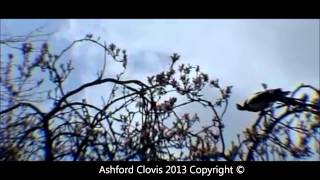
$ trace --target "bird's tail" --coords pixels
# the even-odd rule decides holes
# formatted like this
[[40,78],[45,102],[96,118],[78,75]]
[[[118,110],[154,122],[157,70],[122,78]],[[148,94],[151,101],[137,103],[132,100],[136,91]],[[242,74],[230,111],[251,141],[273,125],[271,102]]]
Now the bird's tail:
[[316,105],[303,102],[300,99],[288,97],[283,96],[279,96],[278,98],[278,102],[279,101],[287,105],[297,106],[302,107],[310,107],[317,110],[318,109],[320,108]]

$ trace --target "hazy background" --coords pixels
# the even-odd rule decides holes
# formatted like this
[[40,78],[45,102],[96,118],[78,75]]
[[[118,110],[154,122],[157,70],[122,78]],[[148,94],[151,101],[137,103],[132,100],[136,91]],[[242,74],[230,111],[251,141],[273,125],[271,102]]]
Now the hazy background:
[[[21,35],[29,32],[40,26],[45,26],[44,31],[55,32],[49,41],[53,44],[53,50],[57,52],[74,40],[82,38],[87,34],[92,33],[95,37],[99,36],[108,43],[114,43],[121,48],[126,49],[128,53],[128,73],[127,77],[136,78],[143,80],[148,75],[155,74],[168,67],[169,55],[177,51],[181,56],[181,62],[202,66],[202,70],[214,78],[219,78],[222,85],[233,85],[233,91],[229,108],[224,119],[227,127],[225,131],[227,140],[235,139],[237,133],[239,133],[255,119],[256,113],[237,111],[235,104],[242,101],[253,92],[262,90],[261,83],[267,83],[270,89],[280,87],[286,90],[291,90],[301,83],[309,84],[319,88],[319,20],[192,20],[127,20],[123,19],[113,20],[5,20],[1,19],[1,34]],[[101,50],[87,46],[81,46],[71,51],[70,56],[74,59],[77,70],[69,84],[70,88],[79,84],[90,80],[96,77],[96,73],[102,62],[102,55]],[[102,88],[92,93],[85,92],[81,95],[88,97],[89,101],[100,101],[100,96],[105,92]],[[207,116],[200,108],[192,107],[187,112],[196,111],[202,116]],[[115,66],[109,66],[107,73],[116,73],[119,69]],[[210,96],[213,92],[205,92]]]

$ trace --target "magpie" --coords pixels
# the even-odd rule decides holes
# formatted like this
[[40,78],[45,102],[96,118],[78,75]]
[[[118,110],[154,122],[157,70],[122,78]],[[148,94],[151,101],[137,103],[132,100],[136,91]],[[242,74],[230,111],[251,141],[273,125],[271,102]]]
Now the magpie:
[[286,97],[290,92],[291,91],[282,91],[281,87],[276,89],[271,89],[259,92],[257,92],[247,99],[243,104],[244,105],[237,104],[237,109],[242,111],[246,111],[257,112],[262,111],[269,107],[273,103],[278,101],[282,102],[286,104],[294,105],[298,105],[297,104],[296,100],[292,98]]

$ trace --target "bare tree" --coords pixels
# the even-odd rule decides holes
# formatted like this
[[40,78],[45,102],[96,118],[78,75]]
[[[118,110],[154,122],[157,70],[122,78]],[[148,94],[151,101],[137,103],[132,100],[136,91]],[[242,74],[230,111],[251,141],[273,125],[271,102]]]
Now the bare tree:
[[[319,99],[320,95],[319,90],[309,85],[301,85],[291,93],[292,98],[301,88],[308,88],[315,92],[315,97],[309,101],[307,93],[301,100],[303,104],[295,105],[283,103],[275,103],[269,108],[262,111],[254,124],[246,129],[242,135],[238,134],[238,139],[228,146],[224,139],[224,116],[228,107],[232,86],[221,87],[218,79],[212,79],[197,66],[186,64],[178,64],[181,56],[175,53],[171,56],[168,69],[149,77],[144,81],[123,78],[126,72],[128,59],[127,53],[113,44],[107,44],[89,34],[85,38],[74,41],[60,52],[56,53],[52,52],[47,41],[30,41],[30,38],[15,37],[1,38],[1,45],[12,47],[20,51],[22,55],[19,61],[14,60],[19,57],[9,53],[6,58],[1,51],[1,66],[0,151],[0,160],[44,160],[48,161],[71,160],[140,160],[144,161],[153,160],[168,160],[172,161],[183,160],[268,160],[277,159],[312,157],[319,149],[311,147],[311,142],[319,145],[320,139]],[[64,57],[75,45],[89,43],[100,49],[104,54],[103,65],[94,80],[79,85],[73,89],[67,90],[65,83],[74,69],[71,60],[65,61]],[[109,84],[111,88],[110,92],[101,99],[103,105],[89,104],[86,99],[78,99],[74,97],[87,89],[96,88],[103,84]],[[202,118],[196,113],[180,113],[186,106],[193,106],[197,104],[201,106],[208,112],[206,118]],[[122,65],[122,71],[112,77],[106,76],[106,66],[113,63]],[[212,88],[220,97],[216,99],[206,97],[203,92],[207,88]],[[292,133],[296,133],[299,137],[299,144],[295,144]],[[47,110],[40,108],[46,103]],[[211,122],[203,127],[204,122]],[[40,36],[32,36],[38,40]],[[20,42],[20,46],[15,45]]]

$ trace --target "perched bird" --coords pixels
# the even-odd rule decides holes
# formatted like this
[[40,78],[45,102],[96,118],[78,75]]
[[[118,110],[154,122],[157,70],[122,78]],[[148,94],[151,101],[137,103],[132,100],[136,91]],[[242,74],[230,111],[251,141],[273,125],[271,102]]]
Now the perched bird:
[[86,34],[86,38],[89,39],[91,39],[93,36],[93,34]]
[[288,91],[282,91],[281,87],[276,89],[271,89],[255,93],[244,102],[243,105],[237,104],[238,111],[239,110],[244,111],[248,111],[257,112],[265,110],[267,108],[273,103],[277,101],[284,102],[282,103],[289,104],[295,104],[294,99],[286,97],[290,92]]

